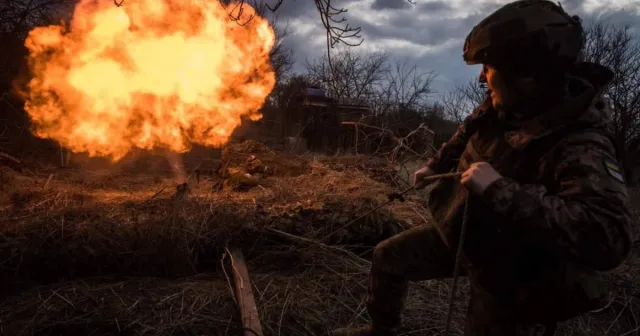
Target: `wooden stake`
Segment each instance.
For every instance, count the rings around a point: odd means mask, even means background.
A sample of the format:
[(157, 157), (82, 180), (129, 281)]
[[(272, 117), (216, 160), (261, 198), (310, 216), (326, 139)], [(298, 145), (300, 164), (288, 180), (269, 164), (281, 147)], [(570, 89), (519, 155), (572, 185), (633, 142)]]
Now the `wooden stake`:
[(241, 314), (242, 323), (245, 330), (244, 336), (263, 336), (264, 334), (260, 322), (260, 320), (252, 290), (247, 267), (241, 250), (233, 247), (230, 254), (231, 258), (231, 266), (233, 270), (235, 287), (235, 293)]
[(48, 186), (54, 175), (55, 174), (50, 174), (43, 188), (45, 190), (46, 190)]
[(6, 159), (11, 161), (17, 164), (19, 164), (21, 163), (20, 160), (19, 160), (12, 156), (6, 153), (2, 152), (0, 152), (0, 159)]

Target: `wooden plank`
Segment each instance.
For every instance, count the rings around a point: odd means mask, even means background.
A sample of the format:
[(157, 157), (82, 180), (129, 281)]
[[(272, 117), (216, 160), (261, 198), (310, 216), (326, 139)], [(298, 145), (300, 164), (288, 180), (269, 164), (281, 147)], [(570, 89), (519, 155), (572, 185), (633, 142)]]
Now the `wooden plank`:
[(234, 276), (235, 294), (241, 314), (241, 318), (243, 326), (245, 330), (244, 336), (264, 336), (259, 316), (251, 286), (248, 270), (241, 250), (233, 247), (230, 252), (231, 256), (232, 269)]

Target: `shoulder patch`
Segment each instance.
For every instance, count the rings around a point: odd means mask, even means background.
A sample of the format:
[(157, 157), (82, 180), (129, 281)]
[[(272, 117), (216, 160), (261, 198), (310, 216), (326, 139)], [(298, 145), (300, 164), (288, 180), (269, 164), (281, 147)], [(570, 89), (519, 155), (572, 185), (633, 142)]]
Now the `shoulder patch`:
[(624, 174), (620, 166), (617, 162), (617, 161), (608, 157), (604, 157), (603, 160), (603, 164), (605, 169), (609, 175), (619, 182), (624, 184), (625, 182), (624, 178)]

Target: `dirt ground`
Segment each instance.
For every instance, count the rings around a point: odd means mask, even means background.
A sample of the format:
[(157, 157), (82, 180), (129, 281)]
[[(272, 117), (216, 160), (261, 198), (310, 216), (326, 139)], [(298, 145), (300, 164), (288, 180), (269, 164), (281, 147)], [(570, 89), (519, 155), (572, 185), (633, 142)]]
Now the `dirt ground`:
[[(241, 247), (245, 255), (261, 319), (266, 335), (321, 335), (336, 327), (359, 325), (368, 322), (364, 305), (371, 250), (379, 241), (413, 226), (430, 222), (423, 198), (415, 194), (362, 218), (357, 219), (387, 199), (386, 194), (398, 190), (396, 172), (373, 158), (295, 156), (248, 147), (235, 149), (233, 157), (241, 161), (254, 154), (275, 170), (250, 191), (215, 190), (219, 182), (213, 173), (192, 174), (189, 179), (190, 193), (177, 198), (174, 173), (160, 158), (141, 169), (136, 161), (115, 168), (105, 164), (66, 169), (35, 167), (18, 171), (0, 165), (0, 274), (2, 278), (0, 306), (0, 335), (242, 335), (242, 330), (228, 269), (228, 247)], [(602, 311), (564, 323), (558, 335), (638, 335), (640, 328), (640, 262), (637, 256), (607, 276), (613, 288), (611, 304)], [(412, 284), (405, 316), (404, 335), (437, 335), (443, 331), (447, 308), (449, 281), (431, 281)], [(455, 313), (455, 333), (460, 335), (466, 306), (467, 285), (463, 280)], [(214, 164), (185, 160), (186, 172), (216, 170)], [(640, 215), (640, 193), (633, 188), (635, 217)]]

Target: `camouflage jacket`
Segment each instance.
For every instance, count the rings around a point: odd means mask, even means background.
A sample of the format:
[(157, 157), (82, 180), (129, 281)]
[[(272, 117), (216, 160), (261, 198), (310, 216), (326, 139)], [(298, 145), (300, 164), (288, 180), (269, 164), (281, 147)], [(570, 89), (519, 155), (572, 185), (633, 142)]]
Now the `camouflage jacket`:
[[(583, 294), (588, 299), (598, 295), (590, 291), (590, 272), (614, 269), (628, 256), (631, 246), (631, 217), (628, 208), (628, 198), (622, 170), (616, 159), (616, 153), (611, 137), (611, 115), (600, 93), (613, 76), (608, 69), (586, 63), (579, 66), (567, 82), (567, 96), (563, 102), (542, 112), (530, 113), (536, 117), (508, 121), (498, 115), (487, 100), (468, 117), (455, 134), (427, 164), (434, 171), (440, 173), (453, 170), (465, 171), (472, 162), (488, 161), (503, 177), (489, 186), (482, 195), (469, 197), (469, 221), (464, 253), (468, 273), (474, 283), (492, 295), (522, 311), (523, 319), (562, 320), (582, 313), (589, 303), (574, 296)], [(442, 236), (451, 248), (457, 246), (466, 192), (459, 182), (442, 180), (436, 184), (430, 195), (429, 205)], [(579, 288), (582, 292), (575, 294), (573, 288)], [(584, 307), (568, 307), (569, 303)]]

